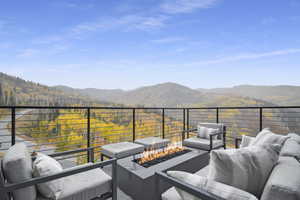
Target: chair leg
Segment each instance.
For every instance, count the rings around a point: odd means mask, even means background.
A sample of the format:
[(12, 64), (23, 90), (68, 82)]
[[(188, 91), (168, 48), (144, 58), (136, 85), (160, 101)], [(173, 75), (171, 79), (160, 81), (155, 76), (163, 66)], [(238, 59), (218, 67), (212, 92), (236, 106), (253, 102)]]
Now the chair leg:
[(104, 161), (104, 156), (105, 155), (101, 154), (101, 161)]

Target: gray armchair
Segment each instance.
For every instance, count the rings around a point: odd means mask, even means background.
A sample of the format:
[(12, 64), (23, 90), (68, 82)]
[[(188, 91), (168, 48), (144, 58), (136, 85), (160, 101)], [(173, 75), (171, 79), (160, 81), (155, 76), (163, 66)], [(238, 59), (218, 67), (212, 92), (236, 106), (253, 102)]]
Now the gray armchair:
[[(197, 129), (193, 129), (187, 130), (183, 132), (183, 145), (188, 147), (200, 149), (209, 151), (223, 147), (225, 150), (226, 148), (226, 127), (224, 124), (212, 123), (199, 123), (200, 126), (204, 126), (204, 127), (217, 129), (220, 130), (216, 133), (212, 134), (210, 134), (209, 139), (205, 138), (199, 138), (198, 136), (194, 136), (189, 138), (186, 137), (188, 137), (190, 133), (194, 133), (198, 130)], [(217, 136), (217, 139), (214, 139), (215, 136)]]
[[(3, 161), (1, 159), (0, 182), (0, 200), (21, 200), (29, 198), (39, 200), (50, 200), (42, 196), (39, 193), (29, 194), (25, 190), (37, 184), (43, 183), (58, 179), (63, 179), (63, 190), (58, 200), (68, 200), (75, 199), (86, 200), (97, 199), (102, 200), (110, 198), (116, 200), (117, 196), (116, 167), (116, 159), (112, 159), (103, 162), (95, 163), (91, 163), (66, 169), (61, 172), (52, 175), (35, 178), (25, 179), (20, 172), (16, 173), (22, 177), (23, 181), (13, 182), (8, 182), (5, 178), (7, 174), (2, 165)], [(14, 153), (10, 155), (25, 154), (24, 159), (19, 163), (26, 165), (24, 168), (31, 166), (31, 160), (26, 154), (27, 149), (25, 145), (19, 145), (22, 143), (17, 143), (18, 147), (14, 147)], [(51, 155), (52, 157), (59, 156), (89, 151), (92, 149), (90, 148), (58, 153)], [(108, 175), (102, 170), (100, 168), (108, 165), (112, 165), (112, 176)], [(16, 159), (11, 156), (14, 163)]]

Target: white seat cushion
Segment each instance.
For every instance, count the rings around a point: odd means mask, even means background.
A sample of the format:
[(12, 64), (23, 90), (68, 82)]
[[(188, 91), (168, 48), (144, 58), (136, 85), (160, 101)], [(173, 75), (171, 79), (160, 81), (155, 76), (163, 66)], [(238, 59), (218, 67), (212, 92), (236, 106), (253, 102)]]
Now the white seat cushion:
[[(162, 200), (182, 200), (182, 199), (179, 194), (176, 190), (175, 187), (173, 187), (171, 188), (162, 194)], [(207, 166), (203, 168), (197, 172), (195, 174), (202, 177), (207, 177), (208, 171), (209, 171), (209, 167)]]
[[(63, 191), (57, 200), (89, 200), (108, 192), (111, 192), (111, 185), (112, 181), (111, 177), (101, 170), (102, 169), (96, 168), (98, 169), (95, 169), (84, 172), (63, 178)], [(36, 199), (39, 200), (50, 200), (44, 197), (40, 196)]]
[(171, 188), (162, 194), (162, 200), (183, 200), (179, 194), (176, 190), (175, 187), (173, 187)]
[(262, 195), (261, 200), (299, 200), (300, 198), (300, 164), (295, 158), (291, 157), (280, 157), (278, 163), (274, 168), (264, 188), (263, 194)]
[(129, 142), (123, 142), (119, 143), (115, 143), (102, 146), (102, 151), (101, 149), (102, 154), (103, 154), (112, 158), (122, 158), (140, 153), (142, 153), (144, 150), (144, 146), (142, 145), (137, 144)]
[[(186, 139), (183, 141), (183, 145), (189, 147), (201, 149), (208, 150), (210, 150), (210, 141), (209, 139), (205, 139), (196, 137), (193, 137)], [(212, 140), (213, 142), (213, 148), (215, 148), (223, 145), (223, 141), (221, 140)]]
[(152, 148), (156, 149), (166, 147), (170, 142), (170, 140), (168, 139), (164, 139), (157, 137), (146, 137), (148, 138), (144, 138), (135, 140), (135, 143), (142, 145), (146, 148), (144, 149), (148, 149)]

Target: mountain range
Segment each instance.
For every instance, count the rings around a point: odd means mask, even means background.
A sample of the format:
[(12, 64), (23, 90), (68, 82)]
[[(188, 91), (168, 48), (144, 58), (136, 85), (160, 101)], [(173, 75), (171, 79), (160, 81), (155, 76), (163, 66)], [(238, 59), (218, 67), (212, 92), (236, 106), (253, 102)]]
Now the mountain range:
[[(175, 83), (168, 82), (155, 85), (142, 87), (132, 90), (110, 89), (98, 89), (94, 88), (80, 89), (73, 88), (66, 86), (58, 86), (50, 87), (5, 74), (0, 72), (0, 104), (5, 105), (12, 104), (31, 105), (49, 105), (49, 101), (56, 105), (63, 104), (68, 104), (68, 100), (72, 104), (83, 104), (87, 105), (96, 104), (127, 106), (169, 107), (198, 106), (250, 106), (287, 105), (300, 105), (300, 86), (265, 86), (243, 85), (230, 88), (200, 89), (194, 89)], [(6, 100), (11, 98), (6, 97), (7, 95), (11, 96), (15, 96), (16, 102)]]
[(132, 106), (140, 106), (167, 107), (200, 106), (233, 106), (233, 102), (237, 106), (265, 105), (270, 103), (261, 100), (255, 99), (249, 97), (233, 96), (219, 93), (204, 92), (194, 89), (175, 83), (168, 82), (151, 86), (142, 87), (132, 90), (122, 90), (118, 89), (108, 90), (91, 88), (85, 89), (76, 89), (64, 86), (56, 86), (55, 88), (59, 90), (65, 91), (67, 93), (78, 94), (83, 95), (96, 100), (101, 101), (111, 102), (120, 104)]
[(210, 93), (230, 95), (240, 96), (244, 97), (248, 97), (258, 99), (278, 105), (287, 106), (300, 105), (300, 87), (298, 86), (283, 85), (275, 86), (265, 86), (243, 85), (239, 85), (241, 86), (237, 86), (229, 88), (225, 88), (205, 89), (198, 89), (198, 91), (205, 93)]

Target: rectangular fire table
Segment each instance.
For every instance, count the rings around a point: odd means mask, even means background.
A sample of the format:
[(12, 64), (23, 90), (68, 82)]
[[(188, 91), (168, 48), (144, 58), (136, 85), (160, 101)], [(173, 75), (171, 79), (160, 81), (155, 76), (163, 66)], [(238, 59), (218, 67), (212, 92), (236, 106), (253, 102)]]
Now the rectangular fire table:
[(174, 157), (170, 159), (151, 166), (146, 168), (137, 163), (133, 161), (133, 157), (129, 157), (117, 160), (118, 185), (120, 189), (135, 200), (157, 200), (157, 192), (160, 194), (172, 186), (167, 183), (161, 182), (160, 185), (159, 191), (157, 191), (155, 180), (155, 172), (159, 171), (174, 170), (186, 171), (187, 172), (194, 173), (198, 171), (204, 167), (208, 165), (209, 159), (209, 153), (206, 151), (198, 150), (189, 148), (191, 151), (181, 155)]

